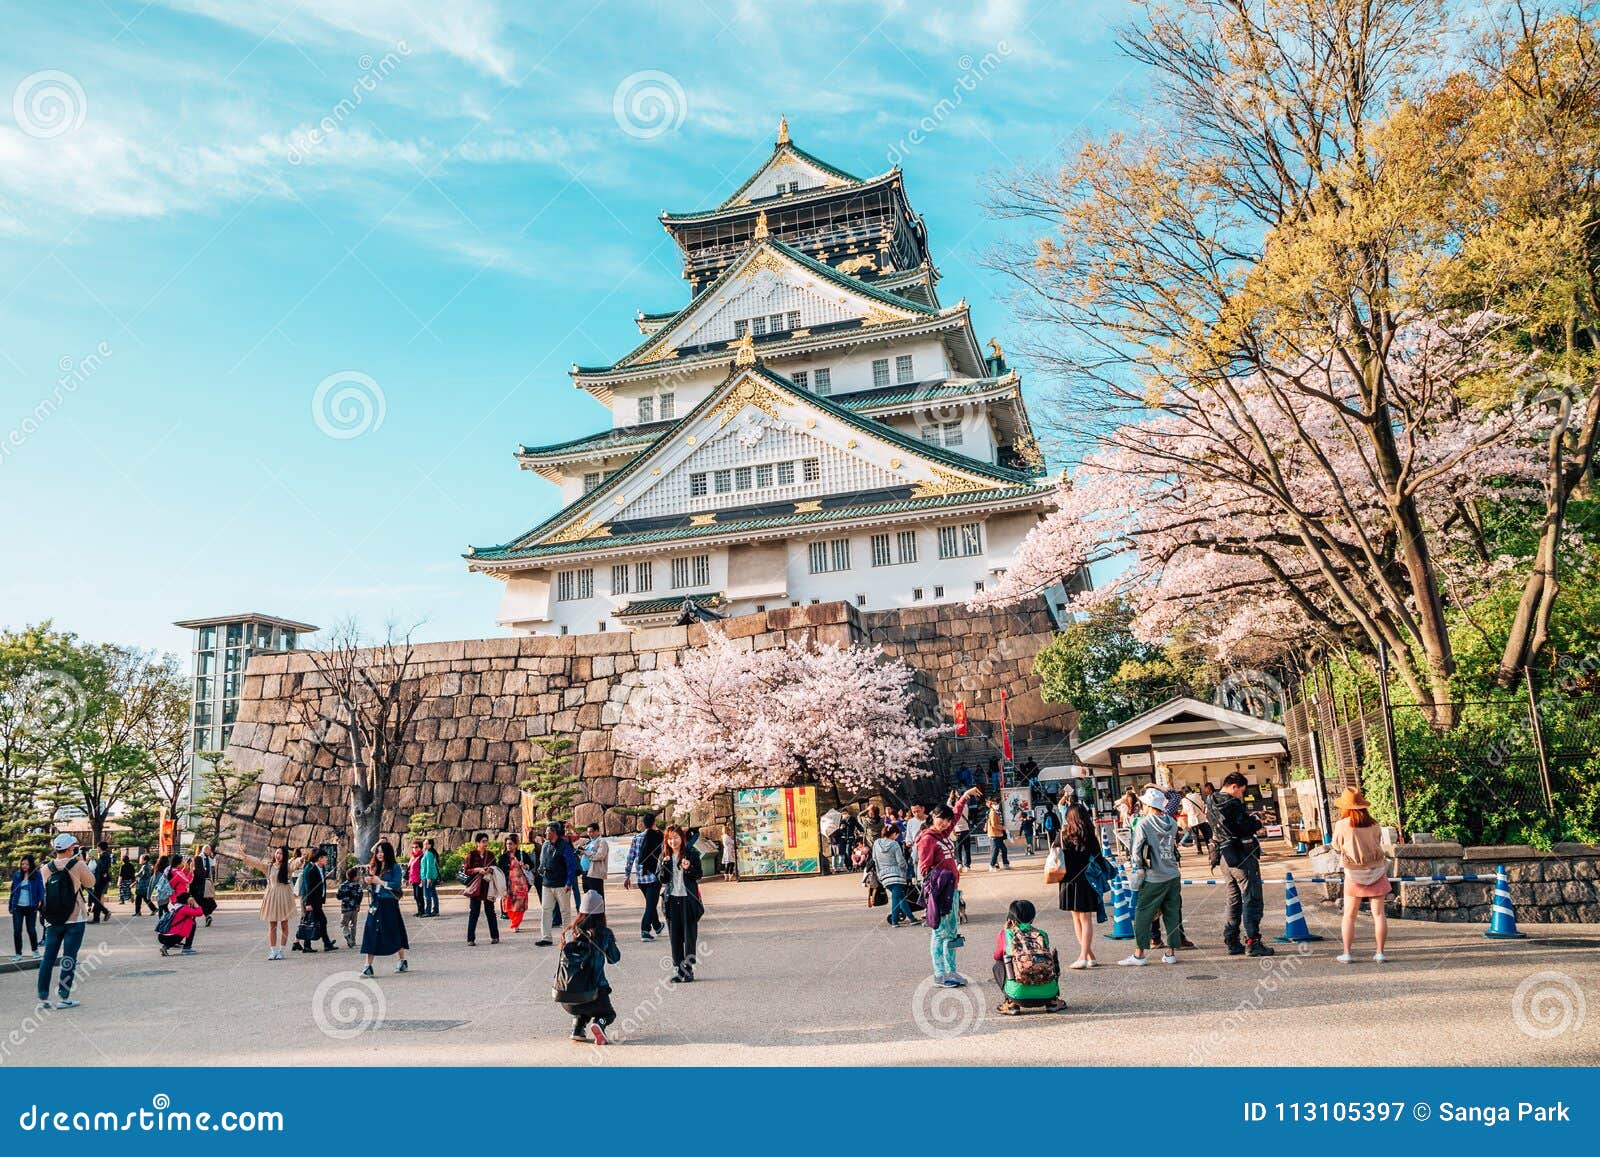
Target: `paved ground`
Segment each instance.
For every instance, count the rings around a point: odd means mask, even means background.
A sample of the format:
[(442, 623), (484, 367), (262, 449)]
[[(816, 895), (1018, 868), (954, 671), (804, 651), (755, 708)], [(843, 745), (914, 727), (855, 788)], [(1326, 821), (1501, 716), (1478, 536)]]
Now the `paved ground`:
[[(639, 943), (637, 894), (610, 896), (624, 956), (610, 971), (626, 1042), (604, 1050), (567, 1042), (568, 1019), (548, 1000), (554, 950), (534, 948), (529, 931), (470, 949), (464, 943), (464, 904), (448, 899), (442, 918), (409, 922), (414, 971), (395, 977), (381, 960), (377, 983), (358, 980), (354, 951), (266, 962), (265, 933), (250, 902), (224, 902), (213, 928), (200, 930), (197, 956), (160, 958), (147, 922), (124, 917), (88, 931), (81, 1008), (35, 1014), (32, 971), (0, 973), (0, 1064), (672, 1064), (761, 1065), (973, 1063), (998, 1064), (1597, 1064), (1600, 1051), (1600, 927), (1523, 928), (1534, 938), (1514, 943), (1486, 941), (1478, 927), (1394, 922), (1390, 964), (1337, 965), (1337, 928), (1321, 910), (1310, 909), (1311, 926), (1331, 939), (1311, 946), (1281, 946), (1274, 961), (1232, 960), (1214, 946), (1224, 900), (1220, 889), (1186, 889), (1186, 924), (1208, 947), (1184, 955), (1178, 966), (1067, 972), (1063, 985), (1068, 1012), (1001, 1018), (986, 975), (1005, 904), (1022, 895), (1041, 905), (1044, 924), (1068, 958), (1074, 955), (1069, 918), (1056, 910), (1036, 860), (1009, 873), (972, 872), (963, 882), (971, 913), (959, 962), (975, 986), (962, 990), (931, 990), (926, 930), (886, 928), (852, 877), (707, 886), (701, 979), (689, 986), (666, 984), (666, 943)], [(1269, 891), (1268, 935), (1281, 931), (1281, 891)], [(1101, 942), (1099, 956), (1114, 962), (1127, 946)]]

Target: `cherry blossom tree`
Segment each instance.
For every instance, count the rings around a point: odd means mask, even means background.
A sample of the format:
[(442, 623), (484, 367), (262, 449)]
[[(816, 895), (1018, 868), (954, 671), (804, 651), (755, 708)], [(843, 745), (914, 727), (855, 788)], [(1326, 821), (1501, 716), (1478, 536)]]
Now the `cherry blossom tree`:
[(914, 716), (913, 673), (905, 664), (884, 659), (881, 648), (809, 646), (791, 640), (785, 647), (755, 650), (712, 629), (704, 646), (685, 652), (677, 665), (661, 669), (634, 697), (616, 734), (618, 750), (652, 769), (649, 788), (657, 797), (683, 804), (702, 802), (725, 790), (793, 783), (817, 783), (852, 794), (931, 773), (932, 740), (945, 731), (941, 725), (924, 725)]

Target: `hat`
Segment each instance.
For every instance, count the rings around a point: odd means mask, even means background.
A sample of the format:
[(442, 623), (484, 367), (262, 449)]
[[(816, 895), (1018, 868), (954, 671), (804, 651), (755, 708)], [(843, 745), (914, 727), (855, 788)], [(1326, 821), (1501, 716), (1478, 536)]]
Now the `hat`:
[(1367, 798), (1358, 788), (1347, 788), (1332, 802), (1339, 811), (1347, 811), (1357, 809), (1369, 809), (1371, 805)]
[(605, 910), (605, 903), (603, 894), (597, 891), (585, 891), (580, 902), (579, 914), (602, 914)]
[(57, 835), (54, 839), (52, 843), (53, 848), (58, 852), (65, 851), (77, 846), (79, 843), (78, 839), (69, 833), (64, 832)]
[(1141, 794), (1140, 799), (1146, 806), (1164, 810), (1167, 805), (1168, 800), (1166, 792), (1152, 785)]

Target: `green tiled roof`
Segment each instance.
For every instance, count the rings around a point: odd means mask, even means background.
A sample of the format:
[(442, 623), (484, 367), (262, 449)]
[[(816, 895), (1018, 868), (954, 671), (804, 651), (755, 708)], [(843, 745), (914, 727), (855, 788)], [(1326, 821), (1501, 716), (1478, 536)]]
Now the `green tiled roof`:
[[(778, 387), (798, 401), (806, 402), (834, 415), (866, 435), (898, 446), (908, 452), (963, 472), (990, 478), (1004, 485), (1034, 486), (1036, 474), (980, 461), (901, 432), (886, 424), (857, 414), (827, 397), (802, 390), (791, 381), (769, 369), (759, 361), (750, 370)], [(574, 501), (510, 543), (488, 548), (471, 548), (467, 557), (477, 559), (494, 556), (499, 552), (522, 549), (568, 519), (580, 508), (596, 503), (635, 471), (649, 455), (641, 453), (606, 479), (596, 489)], [(723, 394), (720, 386), (710, 392), (680, 421), (687, 424), (705, 411)], [(722, 385), (746, 371), (732, 368)]]
[[(739, 199), (761, 173), (765, 171), (780, 152), (787, 150), (805, 162), (852, 186), (858, 186), (864, 183), (863, 179), (828, 163), (791, 143), (775, 146), (773, 153), (720, 205), (714, 209), (685, 213), (662, 212), (662, 221), (683, 222), (712, 218), (733, 211), (739, 212), (758, 208), (765, 203), (781, 199), (776, 196), (738, 205)], [(876, 181), (892, 175), (892, 171), (869, 180)], [(803, 195), (815, 190), (802, 190)]]
[(518, 457), (539, 457), (588, 450), (625, 449), (651, 445), (675, 425), (676, 421), (665, 421), (611, 429), (558, 443), (532, 446), (519, 444)]
[[(838, 287), (890, 306), (932, 317), (941, 313), (936, 308), (877, 287), (814, 259), (773, 238), (768, 238), (765, 243)], [(731, 277), (743, 260), (742, 256), (729, 264), (724, 271), (681, 310), (611, 365), (594, 367), (576, 366), (577, 374), (602, 374), (623, 370), (634, 370), (657, 364), (661, 361), (680, 361), (674, 358), (627, 365), (628, 361), (662, 340), (662, 335), (684, 315), (701, 303)]]
[[(846, 518), (867, 517), (961, 507), (1020, 495), (1016, 488), (997, 487), (992, 489), (916, 498), (897, 499), (858, 506), (774, 515), (702, 525), (680, 526), (571, 542), (520, 547), (513, 544), (491, 548), (475, 548), (468, 557), (473, 562), (510, 561), (569, 553), (580, 549), (617, 546), (650, 545), (731, 533), (804, 526)], [(1029, 487), (1030, 493), (1043, 494), (1054, 488), (1035, 484)]]
[(618, 617), (640, 616), (669, 613), (680, 608), (686, 598), (698, 606), (712, 608), (722, 605), (725, 601), (721, 592), (672, 596), (632, 601), (614, 613)]

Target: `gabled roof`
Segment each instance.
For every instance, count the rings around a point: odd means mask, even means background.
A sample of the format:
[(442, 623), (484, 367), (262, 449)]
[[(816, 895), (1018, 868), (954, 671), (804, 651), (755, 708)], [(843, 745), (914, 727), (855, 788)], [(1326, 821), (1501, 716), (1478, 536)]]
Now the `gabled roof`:
[[(677, 425), (684, 429), (727, 399), (734, 384), (751, 375), (786, 394), (791, 400), (829, 414), (867, 436), (891, 445), (934, 466), (965, 475), (971, 489), (980, 488), (984, 482), (992, 482), (995, 489), (1034, 487), (1034, 474), (980, 461), (941, 446), (937, 446), (856, 413), (828, 397), (807, 391), (769, 369), (758, 359), (750, 366), (733, 365), (721, 385), (707, 394)], [(477, 559), (510, 551), (523, 551), (555, 533), (563, 543), (578, 541), (610, 520), (602, 517), (583, 518), (586, 511), (603, 509), (604, 504), (623, 483), (635, 475), (672, 438), (659, 438), (645, 453), (641, 453), (594, 489), (508, 544), (486, 548), (470, 548), (467, 557)]]
[[(1186, 696), (1179, 696), (1139, 714), (1127, 721), (1077, 745), (1075, 751), (1078, 759), (1086, 763), (1093, 758), (1132, 741), (1153, 728), (1188, 716), (1193, 720), (1214, 722), (1235, 741), (1254, 743), (1269, 739), (1284, 740), (1286, 732), (1283, 726), (1248, 714)], [(1196, 733), (1210, 738), (1213, 744), (1226, 741), (1217, 739), (1215, 730)]]
[[(663, 357), (637, 360), (660, 347), (666, 348), (675, 327), (714, 296), (724, 286), (765, 252), (777, 254), (842, 290), (862, 296), (892, 308), (929, 318), (939, 316), (942, 311), (923, 302), (901, 296), (840, 271), (824, 262), (818, 261), (774, 238), (768, 237), (753, 244), (678, 312), (656, 327), (636, 346), (611, 365), (598, 367), (575, 366), (574, 376), (606, 373), (624, 369), (632, 369), (670, 359)], [(725, 348), (732, 343), (711, 343), (707, 351)], [(769, 340), (783, 340), (787, 335), (766, 335)]]
[[(877, 183), (898, 173), (898, 168), (866, 180), (839, 168), (795, 145), (789, 138), (786, 121), (782, 121), (772, 152), (730, 196), (714, 209), (683, 213), (661, 212), (662, 222), (687, 222), (711, 218), (730, 211), (742, 212), (751, 207), (783, 201), (796, 201), (812, 194)], [(829, 183), (792, 194), (749, 200), (745, 195), (761, 176), (774, 166), (786, 160), (796, 162), (814, 169), (833, 179)]]

